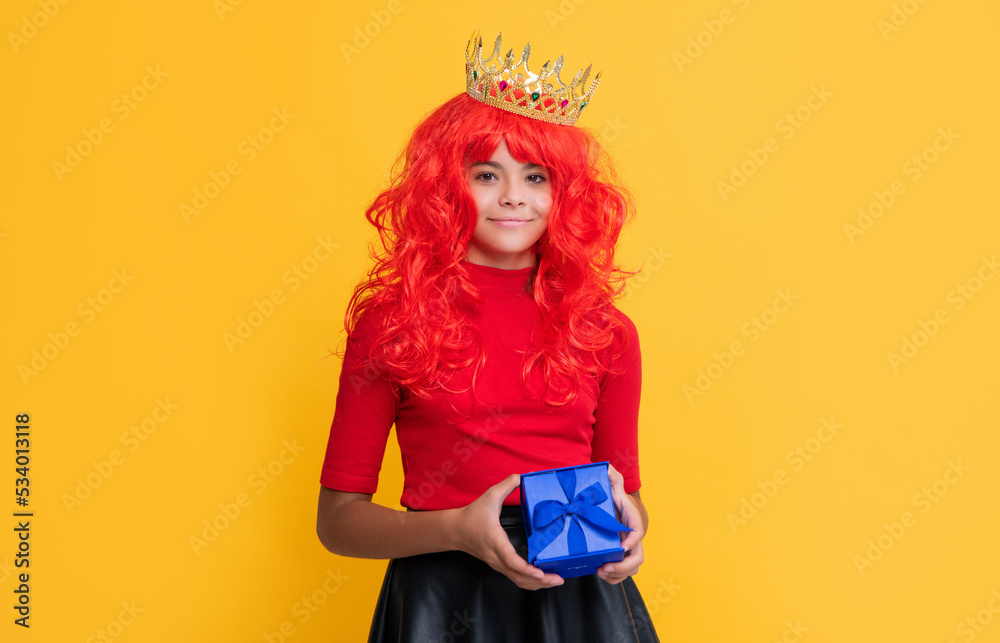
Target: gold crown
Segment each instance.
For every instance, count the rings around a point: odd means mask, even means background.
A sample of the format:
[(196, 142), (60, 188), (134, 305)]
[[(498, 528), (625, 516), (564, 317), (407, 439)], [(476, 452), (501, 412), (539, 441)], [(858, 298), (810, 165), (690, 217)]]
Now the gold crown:
[[(482, 38), (475, 32), (469, 42), (466, 51), (466, 75), (467, 93), (483, 103), (524, 116), (558, 124), (573, 125), (589, 102), (600, 81), (601, 73), (597, 73), (588, 89), (585, 85), (592, 66), (578, 72), (567, 87), (558, 76), (563, 64), (562, 54), (552, 65), (548, 60), (537, 75), (527, 69), (527, 63), (530, 52), (530, 42), (526, 45), (519, 61), (515, 65), (512, 48), (506, 55), (501, 68), (496, 68), (500, 60), (501, 34), (497, 36), (493, 53), (486, 60), (482, 59)], [(558, 86), (552, 83), (553, 78)]]

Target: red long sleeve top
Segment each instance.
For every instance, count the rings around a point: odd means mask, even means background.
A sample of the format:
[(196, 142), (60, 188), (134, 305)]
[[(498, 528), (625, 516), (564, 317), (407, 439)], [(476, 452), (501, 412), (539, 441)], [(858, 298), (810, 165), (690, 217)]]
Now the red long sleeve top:
[[(637, 426), (641, 387), (641, 356), (635, 323), (615, 308), (627, 327), (628, 347), (616, 365), (624, 365), (622, 372), (587, 379), (574, 404), (553, 407), (531, 397), (521, 379), (522, 357), (530, 345), (531, 333), (542, 317), (536, 303), (523, 289), (534, 267), (510, 270), (468, 263), (472, 279), (485, 295), (470, 319), (483, 338), (486, 362), (476, 382), (476, 397), (469, 391), (439, 394), (428, 400), (407, 394), (371, 368), (364, 370), (363, 361), (371, 344), (373, 323), (362, 321), (358, 338), (348, 339), (320, 482), (325, 487), (346, 492), (375, 493), (390, 428), (395, 424), (404, 474), (401, 504), (411, 509), (434, 510), (465, 506), (511, 473), (520, 473), (607, 460), (623, 475), (626, 494), (640, 489)], [(462, 391), (472, 383), (472, 365), (449, 380), (449, 388)], [(505, 505), (520, 504), (517, 489), (504, 500)], [(539, 375), (533, 372), (532, 389), (544, 388)]]

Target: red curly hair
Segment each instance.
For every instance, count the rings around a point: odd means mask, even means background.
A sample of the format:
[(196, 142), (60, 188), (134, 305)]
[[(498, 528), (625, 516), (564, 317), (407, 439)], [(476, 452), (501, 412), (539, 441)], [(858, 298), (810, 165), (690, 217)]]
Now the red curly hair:
[[(514, 159), (547, 167), (554, 199), (546, 229), (535, 245), (538, 261), (526, 287), (540, 309), (542, 321), (535, 331), (521, 372), (525, 382), (531, 369), (541, 368), (548, 404), (559, 405), (575, 401), (583, 376), (595, 377), (609, 370), (609, 361), (622, 355), (627, 340), (625, 322), (611, 303), (623, 291), (625, 278), (636, 273), (619, 270), (613, 259), (621, 228), (635, 216), (634, 198), (618, 184), (617, 176), (595, 137), (585, 129), (531, 119), (484, 104), (462, 92), (436, 109), (417, 126), (408, 144), (394, 164), (390, 184), (366, 210), (366, 217), (378, 231), (382, 251), (377, 252), (373, 241), (368, 249), (375, 262), (366, 279), (356, 286), (343, 320), (346, 332), (354, 338), (367, 311), (378, 310), (379, 327), (370, 329), (374, 337), (365, 367), (386, 375), (413, 395), (425, 398), (442, 389), (447, 372), (475, 365), (473, 380), (485, 363), (482, 341), (466, 321), (467, 307), (482, 299), (462, 262), (476, 226), (477, 212), (465, 173), (472, 163), (489, 159), (503, 139)], [(477, 357), (459, 359), (470, 347)]]

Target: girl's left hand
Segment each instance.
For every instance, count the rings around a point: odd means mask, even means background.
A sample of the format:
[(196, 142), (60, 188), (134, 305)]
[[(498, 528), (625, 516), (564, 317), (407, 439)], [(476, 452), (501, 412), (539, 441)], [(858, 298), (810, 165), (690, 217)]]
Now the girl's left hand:
[(621, 543), (626, 555), (621, 562), (611, 562), (604, 565), (596, 572), (599, 577), (610, 584), (617, 584), (627, 577), (637, 573), (639, 567), (643, 561), (642, 540), (646, 532), (643, 525), (641, 501), (635, 499), (624, 491), (624, 477), (609, 463), (609, 476), (613, 501), (620, 515), (620, 522), (633, 529)]

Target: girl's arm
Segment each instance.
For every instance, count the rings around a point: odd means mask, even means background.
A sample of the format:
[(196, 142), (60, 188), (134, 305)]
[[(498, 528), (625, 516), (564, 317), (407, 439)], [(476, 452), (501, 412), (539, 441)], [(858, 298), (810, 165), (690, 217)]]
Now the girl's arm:
[(371, 502), (372, 494), (342, 492), (320, 486), (317, 534), (325, 547), (333, 553), (349, 557), (382, 559), (395, 558), (454, 549), (454, 532), (449, 526), (453, 519), (454, 510), (431, 512), (413, 512), (397, 511)]
[(463, 551), (480, 559), (524, 589), (538, 589), (562, 584), (563, 580), (558, 575), (545, 573), (531, 565), (516, 553), (499, 521), (500, 508), (504, 499), (519, 485), (519, 475), (512, 474), (465, 507), (433, 511), (399, 511), (373, 503), (371, 494), (343, 492), (321, 487), (317, 520), (317, 535), (325, 547), (334, 554), (362, 558), (388, 559), (451, 550)]

